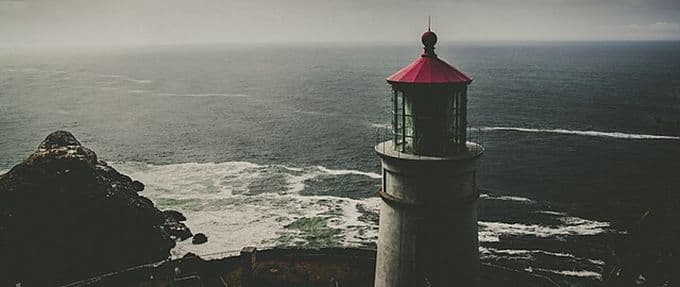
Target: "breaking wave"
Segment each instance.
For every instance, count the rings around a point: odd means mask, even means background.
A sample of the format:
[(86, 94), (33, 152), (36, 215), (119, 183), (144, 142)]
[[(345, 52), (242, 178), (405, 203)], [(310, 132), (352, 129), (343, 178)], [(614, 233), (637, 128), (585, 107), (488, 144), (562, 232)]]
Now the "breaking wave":
[[(381, 200), (376, 197), (358, 199), (342, 195), (310, 195), (305, 193), (309, 186), (326, 177), (337, 177), (357, 176), (366, 180), (362, 183), (374, 190), (379, 174), (355, 170), (339, 170), (318, 166), (312, 166), (299, 168), (280, 165), (263, 165), (247, 162), (203, 163), (189, 163), (162, 165), (155, 165), (136, 162), (111, 163), (122, 172), (145, 183), (146, 188), (143, 194), (153, 200), (159, 207), (176, 209), (186, 214), (188, 226), (197, 232), (205, 232), (211, 239), (206, 244), (198, 245), (182, 242), (173, 250), (173, 255), (180, 256), (188, 252), (205, 254), (229, 250), (236, 250), (248, 245), (266, 246), (275, 245), (305, 245), (304, 239), (325, 236), (332, 230), (333, 238), (323, 238), (323, 242), (336, 245), (355, 246), (374, 242), (377, 237), (377, 223), (363, 219), (365, 210), (377, 212)], [(313, 221), (320, 229), (292, 229), (287, 227), (301, 220)]]
[(316, 166), (320, 171), (333, 175), (346, 175), (348, 174), (361, 175), (376, 179), (381, 179), (382, 177), (380, 174), (368, 172), (364, 172), (355, 170), (334, 170), (330, 169), (320, 166)]
[(543, 238), (565, 236), (595, 235), (610, 231), (610, 224), (607, 222), (603, 222), (568, 216), (557, 217), (563, 224), (559, 226), (532, 224), (493, 222), (479, 221), (480, 230), (479, 231), (480, 241), (493, 242), (499, 242), (503, 236), (529, 236)]
[[(179, 242), (172, 251), (173, 257), (180, 257), (189, 252), (197, 254), (221, 254), (226, 250), (238, 250), (244, 246), (258, 246), (262, 248), (285, 245), (315, 247), (319, 245), (373, 247), (378, 238), (378, 212), (381, 201), (379, 197), (353, 197), (346, 194), (363, 187), (373, 190), (380, 184), (380, 174), (366, 171), (346, 169), (334, 169), (318, 165), (298, 167), (273, 164), (259, 164), (241, 161), (218, 163), (186, 163), (159, 165), (136, 162), (114, 162), (110, 163), (121, 172), (143, 182), (146, 187), (141, 194), (152, 199), (160, 209), (175, 209), (187, 216), (187, 225), (195, 232), (205, 233), (209, 238), (207, 244), (193, 245), (190, 240)], [(580, 257), (567, 253), (536, 249), (527, 250), (497, 247), (505, 236), (526, 236), (540, 238), (558, 238), (567, 236), (593, 235), (609, 231), (609, 223), (574, 217), (562, 212), (547, 210), (539, 210), (534, 213), (550, 216), (559, 222), (555, 225), (549, 225), (479, 221), (480, 256), (484, 260), (506, 259), (535, 262), (541, 256), (570, 262), (587, 269), (598, 269), (604, 264), (601, 260)], [(601, 274), (586, 270), (553, 270), (534, 267), (533, 271), (566, 276), (600, 279)], [(323, 180), (329, 180), (329, 185), (350, 185), (349, 192), (346, 187), (336, 194), (307, 192), (316, 185), (323, 184)], [(539, 206), (534, 200), (522, 197), (483, 194), (481, 199), (524, 203)], [(9, 170), (0, 170), (1, 175)]]
[(598, 272), (586, 270), (555, 270), (540, 268), (527, 268), (526, 271), (533, 272), (537, 271), (550, 273), (565, 276), (588, 278), (598, 280), (602, 280), (602, 275)]
[(499, 249), (487, 247), (481, 247), (479, 248), (482, 258), (488, 258), (509, 257), (513, 259), (533, 260), (536, 255), (546, 255), (554, 257), (562, 258), (573, 261), (583, 261), (587, 262), (592, 265), (597, 266), (602, 266), (606, 263), (604, 261), (599, 259), (581, 258), (569, 253), (559, 252), (553, 252), (544, 250), (536, 249), (532, 250), (514, 249)]
[[(111, 164), (124, 173), (145, 183), (146, 189), (141, 193), (150, 198), (162, 209), (172, 208), (187, 214), (187, 225), (197, 232), (206, 233), (211, 239), (206, 244), (198, 245), (182, 242), (172, 251), (177, 257), (189, 252), (205, 254), (229, 250), (237, 250), (244, 246), (299, 245), (305, 246), (310, 237), (324, 244), (348, 246), (365, 246), (374, 244), (378, 234), (378, 212), (381, 200), (373, 195), (380, 183), (380, 175), (372, 172), (344, 169), (333, 169), (322, 166), (291, 167), (273, 164), (267, 165), (238, 161), (219, 163), (188, 163), (157, 165), (135, 162), (117, 162)], [(481, 243), (500, 242), (503, 236), (527, 236), (545, 238), (565, 236), (591, 235), (607, 232), (609, 223), (569, 216), (563, 213), (546, 211), (561, 223), (554, 226), (532, 224), (479, 221), (479, 238)], [(498, 195), (482, 195), (482, 200), (497, 200), (530, 203), (535, 201), (528, 198)], [(313, 224), (308, 228), (289, 228), (300, 225), (301, 220), (305, 224)], [(322, 238), (331, 234), (331, 238)]]
[(152, 95), (156, 96), (177, 97), (249, 97), (248, 95), (242, 94), (236, 94), (214, 93), (207, 93), (187, 94), (165, 93), (153, 93)]
[(138, 79), (126, 76), (114, 74), (98, 74), (96, 75), (100, 78), (116, 80), (120, 80), (139, 84), (148, 84), (153, 82), (150, 80), (142, 79)]
[(566, 134), (573, 135), (597, 137), (642, 140), (680, 140), (680, 136), (657, 135), (625, 133), (621, 132), (605, 132), (599, 131), (579, 130), (557, 129), (538, 129), (532, 128), (510, 127), (480, 127), (479, 129), (483, 131), (513, 131), (522, 132)]
[(387, 129), (391, 127), (391, 125), (390, 124), (378, 123), (369, 123), (370, 127), (371, 127), (375, 129)]
[(509, 201), (513, 201), (527, 203), (534, 203), (535, 201), (531, 199), (523, 197), (514, 196), (500, 195), (501, 196), (485, 194), (480, 194), (480, 198), (487, 200), (494, 200)]

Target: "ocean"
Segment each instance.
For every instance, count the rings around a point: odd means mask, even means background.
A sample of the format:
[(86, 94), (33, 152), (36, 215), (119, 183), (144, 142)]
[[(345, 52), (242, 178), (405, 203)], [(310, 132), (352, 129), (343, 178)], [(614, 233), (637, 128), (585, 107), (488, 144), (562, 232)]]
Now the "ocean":
[[(78, 49), (0, 50), (0, 169), (5, 171), (28, 156), (51, 130), (67, 129), (116, 169), (147, 184), (143, 193), (161, 207), (183, 212), (192, 231), (206, 233), (210, 240), (202, 246), (181, 242), (172, 254), (227, 254), (246, 246), (347, 246), (370, 247), (376, 242), (380, 161), (373, 151), (379, 129), (390, 123), (390, 88), (384, 79), (420, 55), (420, 43), (399, 44), (183, 45)], [(475, 78), (469, 89), (469, 124), (483, 132), (479, 138), (486, 149), (478, 174), (482, 191), (479, 223), (482, 261), (549, 276), (567, 286), (599, 286), (607, 249), (622, 237), (644, 210), (678, 199), (680, 153), (680, 42), (538, 43), (439, 43), (436, 52), (442, 57)]]

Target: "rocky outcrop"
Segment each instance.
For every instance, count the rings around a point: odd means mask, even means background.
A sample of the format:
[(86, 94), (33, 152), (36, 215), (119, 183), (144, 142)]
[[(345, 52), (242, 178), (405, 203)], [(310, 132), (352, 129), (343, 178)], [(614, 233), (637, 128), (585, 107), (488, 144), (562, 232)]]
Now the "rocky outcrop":
[(201, 233), (197, 233), (197, 234), (193, 236), (192, 241), (193, 244), (202, 244), (207, 242), (208, 240), (207, 236), (205, 234)]
[(178, 212), (158, 210), (150, 200), (137, 194), (145, 188), (142, 183), (120, 173), (97, 158), (95, 152), (81, 145), (73, 135), (65, 131), (52, 132), (39, 146), (38, 150), (8, 172), (0, 177), (0, 286), (14, 286), (16, 282), (21, 282), (23, 286), (53, 286), (104, 273), (165, 259), (175, 245), (175, 239), (185, 239), (191, 237), (191, 233), (181, 221), (187, 219)]
[(680, 275), (678, 271), (680, 266), (680, 224), (680, 213), (677, 200), (670, 199), (657, 202), (654, 207), (648, 210), (629, 228), (628, 233), (623, 235), (609, 247), (610, 255), (606, 262), (603, 272), (604, 285), (613, 287), (626, 286), (643, 286), (652, 287), (675, 286), (680, 283)]

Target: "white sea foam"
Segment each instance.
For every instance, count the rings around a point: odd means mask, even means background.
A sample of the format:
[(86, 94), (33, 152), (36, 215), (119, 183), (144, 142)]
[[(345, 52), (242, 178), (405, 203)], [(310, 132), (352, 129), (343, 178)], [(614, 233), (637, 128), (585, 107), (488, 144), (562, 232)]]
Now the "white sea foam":
[(153, 82), (150, 80), (142, 79), (138, 79), (126, 76), (114, 74), (97, 74), (98, 77), (108, 79), (113, 79), (125, 81), (140, 84), (148, 84)]
[(370, 125), (372, 128), (379, 129), (389, 128), (390, 126), (389, 124), (381, 123), (370, 123)]
[(545, 133), (550, 133), (565, 134), (585, 136), (610, 138), (644, 140), (680, 140), (680, 136), (658, 135), (642, 134), (638, 134), (618, 132), (608, 132), (585, 130), (552, 129), (520, 128), (522, 127), (481, 127), (480, 130), (485, 131), (515, 131), (522, 132)]
[[(359, 219), (363, 214), (357, 207), (361, 207), (374, 213), (378, 212), (381, 201), (378, 197), (360, 199), (350, 198), (340, 195), (310, 195), (305, 193), (309, 181), (324, 176), (343, 176), (352, 175), (363, 176), (370, 182), (379, 184), (380, 174), (356, 170), (331, 169), (321, 166), (293, 167), (282, 165), (267, 165), (238, 161), (219, 163), (186, 163), (163, 165), (156, 165), (134, 162), (110, 163), (122, 172), (145, 183), (146, 187), (142, 194), (152, 199), (162, 209), (175, 209), (186, 214), (188, 226), (194, 231), (206, 233), (210, 239), (206, 244), (194, 245), (183, 241), (172, 251), (177, 257), (188, 252), (203, 254), (239, 249), (245, 245), (267, 246), (279, 244), (282, 236), (293, 237), (293, 241), (282, 244), (292, 244), (303, 242), (305, 235), (299, 230), (285, 227), (301, 218), (322, 218), (327, 220), (327, 226), (342, 231), (337, 241), (341, 245), (352, 246), (375, 243), (378, 232), (375, 222)], [(569, 235), (590, 235), (605, 232), (610, 224), (554, 213), (563, 225), (554, 226), (514, 223), (490, 222), (480, 222), (479, 238), (481, 242), (499, 242), (503, 235), (532, 236), (548, 238)], [(505, 196), (492, 196), (484, 195), (484, 199), (532, 202), (529, 198)]]
[(503, 195), (499, 196), (486, 194), (480, 194), (480, 198), (488, 200), (512, 201), (528, 203), (534, 203), (535, 201), (528, 198), (523, 197), (511, 196), (507, 196)]
[(541, 210), (543, 211), (536, 211), (535, 213), (550, 215), (555, 216), (566, 216), (566, 213), (562, 212), (552, 211), (547, 211)]
[(321, 171), (331, 175), (350, 175), (348, 174), (357, 175), (361, 175), (376, 179), (380, 179), (383, 177), (379, 174), (370, 172), (366, 172), (354, 170), (335, 170), (326, 168), (322, 166), (317, 166), (317, 168)]
[(604, 261), (598, 259), (584, 258), (578, 257), (572, 254), (560, 252), (553, 252), (537, 249), (533, 250), (513, 249), (499, 249), (484, 247), (480, 246), (479, 250), (483, 258), (509, 257), (515, 259), (524, 259), (529, 260), (534, 259), (535, 255), (540, 254), (563, 258), (575, 261), (586, 261), (593, 265), (600, 266), (604, 266)]
[(539, 271), (551, 273), (566, 276), (576, 277), (591, 278), (597, 280), (602, 280), (602, 276), (600, 273), (592, 271), (586, 270), (556, 270), (540, 268), (532, 268), (532, 271)]
[(165, 93), (154, 93), (152, 94), (156, 96), (177, 97), (249, 97), (248, 95), (242, 94), (237, 94), (215, 93), (205, 93), (187, 94)]
[(533, 224), (491, 222), (479, 221), (480, 228), (479, 232), (481, 241), (492, 242), (499, 242), (501, 236), (532, 236), (545, 238), (550, 237), (568, 236), (589, 235), (595, 235), (607, 232), (610, 226), (609, 222), (603, 222), (568, 216), (558, 217), (564, 225), (556, 226), (552, 226)]
[(152, 81), (150, 80), (139, 79), (129, 78), (125, 78), (125, 80), (132, 82), (133, 82), (141, 84), (145, 84), (152, 83)]
[[(374, 241), (377, 236), (377, 225), (359, 220), (362, 214), (357, 208), (357, 204), (376, 212), (381, 201), (377, 198), (354, 199), (337, 196), (310, 196), (301, 194), (306, 186), (305, 181), (323, 175), (355, 175), (366, 176), (372, 180), (380, 176), (374, 173), (352, 170), (335, 170), (320, 166), (298, 168), (279, 165), (262, 165), (246, 162), (204, 163), (188, 163), (164, 165), (157, 165), (129, 162), (111, 163), (122, 172), (145, 183), (147, 188), (142, 192), (162, 208), (178, 209), (188, 217), (187, 224), (193, 231), (206, 233), (210, 239), (206, 244), (194, 245), (184, 242), (179, 244), (172, 252), (176, 257), (189, 252), (203, 254), (237, 249), (249, 245), (264, 246), (278, 244), (277, 239), (282, 235), (290, 235), (299, 237), (292, 243), (301, 241), (303, 237), (298, 230), (285, 229), (285, 226), (301, 218), (312, 218), (319, 217), (328, 219), (328, 226), (342, 231), (339, 243), (350, 246)], [(274, 191), (252, 194), (251, 185), (258, 182), (270, 186)], [(279, 176), (284, 179), (280, 186), (276, 186), (276, 180)]]

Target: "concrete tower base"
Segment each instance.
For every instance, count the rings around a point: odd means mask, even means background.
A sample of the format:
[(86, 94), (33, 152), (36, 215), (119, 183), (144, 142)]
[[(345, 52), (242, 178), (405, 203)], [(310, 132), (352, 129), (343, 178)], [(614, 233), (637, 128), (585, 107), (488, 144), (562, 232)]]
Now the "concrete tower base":
[(419, 156), (395, 151), (392, 140), (378, 144), (375, 148), (382, 161), (383, 184), (379, 194), (383, 200), (380, 211), (380, 220), (375, 283), (375, 287), (464, 286), (478, 286), (480, 265), (478, 249), (477, 202), (479, 195), (476, 185), (476, 162), (483, 152), (483, 147), (474, 143), (467, 143), (468, 151), (446, 157)]

